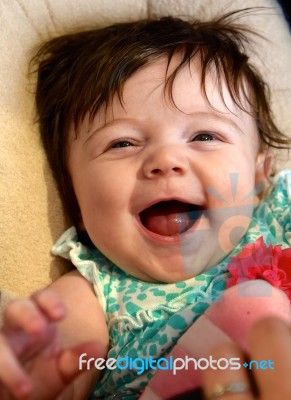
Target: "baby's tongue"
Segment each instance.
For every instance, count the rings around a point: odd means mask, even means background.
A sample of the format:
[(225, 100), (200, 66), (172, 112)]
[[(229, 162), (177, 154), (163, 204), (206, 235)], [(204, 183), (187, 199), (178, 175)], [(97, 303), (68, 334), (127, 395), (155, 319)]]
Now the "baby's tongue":
[(169, 201), (165, 202), (161, 202), (145, 210), (141, 214), (141, 220), (144, 226), (149, 230), (160, 235), (167, 236), (174, 236), (184, 232), (191, 226), (191, 221), (189, 213), (191, 211), (192, 205), (188, 204), (177, 201)]

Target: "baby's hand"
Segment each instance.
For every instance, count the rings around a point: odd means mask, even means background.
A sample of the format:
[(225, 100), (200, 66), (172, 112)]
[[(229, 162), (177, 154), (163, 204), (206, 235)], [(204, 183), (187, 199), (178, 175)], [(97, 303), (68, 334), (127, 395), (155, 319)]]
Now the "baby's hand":
[(13, 399), (46, 400), (55, 399), (80, 373), (78, 365), (79, 355), (85, 352), (95, 358), (99, 350), (97, 344), (92, 343), (82, 344), (70, 349), (64, 349), (57, 327), (57, 323), (64, 319), (66, 313), (64, 305), (56, 293), (48, 288), (35, 294), (29, 299), (14, 300), (9, 304), (4, 312), (4, 326), (0, 333), (0, 400), (7, 400)]

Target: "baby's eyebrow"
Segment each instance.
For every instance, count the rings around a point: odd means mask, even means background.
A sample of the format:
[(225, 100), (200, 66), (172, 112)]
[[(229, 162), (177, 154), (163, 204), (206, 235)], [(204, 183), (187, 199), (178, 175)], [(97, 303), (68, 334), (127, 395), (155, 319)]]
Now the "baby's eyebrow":
[(102, 129), (104, 129), (105, 126), (106, 126), (108, 125), (103, 125), (102, 126), (89, 132), (88, 135), (88, 136), (84, 142), (84, 146), (85, 145), (89, 142), (90, 142), (92, 138), (96, 136)]
[(108, 122), (105, 121), (105, 123), (99, 127), (91, 131), (89, 131), (88, 136), (84, 142), (84, 144), (88, 143), (89, 141), (104, 129), (111, 127), (118, 124), (123, 123), (123, 124), (128, 123), (132, 121), (131, 119), (117, 118), (119, 119), (114, 119)]
[(212, 120), (214, 122), (219, 122), (230, 126), (236, 131), (243, 134), (244, 132), (242, 129), (230, 116), (231, 115), (238, 118), (239, 120), (239, 117), (231, 112), (227, 113), (217, 111), (217, 112), (200, 111), (199, 112), (195, 112), (191, 115), (198, 117), (201, 117), (208, 120)]

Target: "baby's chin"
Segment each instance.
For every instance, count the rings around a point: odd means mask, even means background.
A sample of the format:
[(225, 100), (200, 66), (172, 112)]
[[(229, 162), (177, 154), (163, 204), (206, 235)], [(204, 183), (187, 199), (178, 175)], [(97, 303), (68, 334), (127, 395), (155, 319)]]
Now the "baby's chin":
[(122, 270), (133, 278), (134, 278), (140, 281), (151, 283), (161, 284), (166, 283), (164, 284), (174, 283), (182, 281), (187, 280), (193, 277), (180, 271), (174, 272), (176, 271), (167, 271), (161, 270), (159, 272), (156, 268), (156, 271), (147, 273), (143, 271), (139, 270), (140, 271), (133, 271), (129, 268), (123, 267), (122, 268), (118, 267)]
[(125, 267), (126, 268), (120, 268), (129, 275), (138, 280), (150, 283), (163, 284), (168, 284), (186, 281), (204, 273), (214, 267), (216, 265), (208, 265), (205, 267), (193, 268), (193, 265), (189, 266), (183, 265), (176, 266), (175, 270), (171, 269), (171, 270), (160, 267), (161, 268), (155, 268), (155, 271), (148, 271), (147, 273), (141, 270), (137, 271), (137, 270), (133, 271)]

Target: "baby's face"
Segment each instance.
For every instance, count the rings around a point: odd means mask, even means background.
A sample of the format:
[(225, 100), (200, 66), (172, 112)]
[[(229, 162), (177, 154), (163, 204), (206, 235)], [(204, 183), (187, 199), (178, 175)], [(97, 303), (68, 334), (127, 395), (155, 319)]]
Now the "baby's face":
[(214, 82), (209, 76), (207, 90), (210, 101), (218, 111), (213, 110), (200, 91), (200, 78), (198, 65), (192, 64), (191, 71), (186, 67), (178, 76), (174, 84), (173, 96), (177, 109), (170, 101), (164, 90), (166, 62), (160, 61), (147, 66), (132, 76), (125, 84), (122, 106), (116, 96), (111, 107), (98, 113), (91, 125), (86, 118), (80, 128), (78, 138), (74, 139), (74, 132), (70, 133), (69, 154), (69, 169), (82, 216), (83, 226), (98, 249), (122, 269), (137, 278), (147, 281), (177, 282), (189, 278), (213, 267), (232, 250), (246, 231), (256, 202), (255, 187), (261, 182), (263, 174), (258, 134), (254, 119), (234, 105), (225, 88), (224, 103)]

